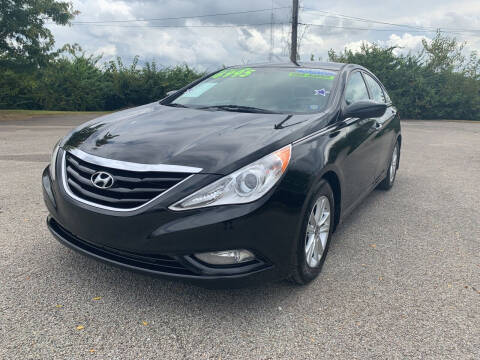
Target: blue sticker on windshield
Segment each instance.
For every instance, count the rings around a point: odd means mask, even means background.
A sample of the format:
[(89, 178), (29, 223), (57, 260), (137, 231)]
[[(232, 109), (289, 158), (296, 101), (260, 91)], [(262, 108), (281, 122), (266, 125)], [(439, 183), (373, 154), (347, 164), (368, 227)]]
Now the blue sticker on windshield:
[(314, 90), (314, 95), (317, 95), (326, 96), (326, 90), (324, 89), (320, 89), (318, 90)]
[(317, 69), (296, 69), (295, 72), (289, 72), (289, 76), (291, 77), (302, 78), (319, 79), (334, 80), (335, 78), (336, 73), (334, 72)]
[(336, 72), (324, 70), (322, 69), (312, 69), (304, 68), (302, 69), (298, 69), (294, 70), (298, 73), (307, 74), (317, 75), (330, 76), (335, 76), (336, 74)]
[(213, 83), (207, 82), (209, 83), (202, 83), (197, 85), (192, 88), (187, 90), (181, 97), (187, 97), (191, 98), (193, 97), (197, 97), (201, 95), (216, 85), (217, 85), (217, 83)]

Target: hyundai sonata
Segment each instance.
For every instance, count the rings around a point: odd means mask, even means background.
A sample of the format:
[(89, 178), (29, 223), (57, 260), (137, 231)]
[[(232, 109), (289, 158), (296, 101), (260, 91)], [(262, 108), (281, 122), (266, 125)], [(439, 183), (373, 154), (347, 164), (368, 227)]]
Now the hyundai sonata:
[(161, 101), (99, 117), (76, 128), (55, 146), (50, 163), (42, 175), (44, 199), (49, 211), (48, 228), (59, 241), (73, 249), (102, 261), (140, 272), (190, 281), (207, 286), (237, 287), (256, 282), (289, 278), (300, 284), (307, 284), (319, 274), (326, 257), (333, 231), (351, 210), (376, 187), (388, 189), (393, 185), (400, 158), (401, 136), (399, 116), (384, 87), (370, 71), (356, 64), (313, 63), (301, 64), (267, 64), (226, 68), (208, 75), (177, 91), (171, 92)]

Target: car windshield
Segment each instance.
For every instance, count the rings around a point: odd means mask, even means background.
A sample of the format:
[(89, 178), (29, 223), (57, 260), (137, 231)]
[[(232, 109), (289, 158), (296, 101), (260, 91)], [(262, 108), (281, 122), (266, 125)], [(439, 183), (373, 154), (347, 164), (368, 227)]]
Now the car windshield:
[(223, 70), (213, 75), (194, 86), (166, 105), (183, 107), (204, 108), (215, 110), (239, 111), (248, 112), (295, 113), (313, 113), (322, 111), (326, 107), (337, 72), (318, 68), (282, 68), (250, 67), (238, 67)]

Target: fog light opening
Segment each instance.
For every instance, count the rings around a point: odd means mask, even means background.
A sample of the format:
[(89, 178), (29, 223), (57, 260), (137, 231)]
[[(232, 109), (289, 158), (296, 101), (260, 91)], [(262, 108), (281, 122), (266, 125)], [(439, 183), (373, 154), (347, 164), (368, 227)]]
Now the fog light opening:
[(251, 261), (255, 259), (255, 257), (252, 252), (244, 249), (238, 249), (234, 250), (230, 250), (213, 252), (197, 253), (193, 255), (201, 261), (213, 265), (232, 265), (244, 263)]

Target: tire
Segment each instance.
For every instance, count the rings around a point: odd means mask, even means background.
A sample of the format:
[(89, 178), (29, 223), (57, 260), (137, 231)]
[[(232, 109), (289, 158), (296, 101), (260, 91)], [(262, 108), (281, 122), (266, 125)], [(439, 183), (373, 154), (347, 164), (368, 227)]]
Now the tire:
[(379, 189), (386, 190), (390, 190), (393, 186), (395, 181), (397, 169), (398, 169), (398, 161), (400, 157), (400, 147), (398, 142), (397, 142), (392, 153), (388, 167), (386, 176), (378, 186)]
[[(292, 263), (293, 265), (291, 280), (298, 285), (304, 285), (315, 279), (321, 271), (327, 254), (334, 225), (334, 215), (335, 213), (333, 192), (330, 186), (326, 181), (322, 180), (314, 194), (310, 199), (303, 218), (301, 231), (299, 237), (296, 241), (296, 249)], [(315, 244), (318, 246), (315, 251), (310, 251)], [(320, 221), (313, 226), (313, 222), (318, 220)], [(317, 211), (321, 211), (322, 217)], [(312, 246), (312, 242), (317, 241)], [(328, 219), (325, 214), (328, 213)]]

